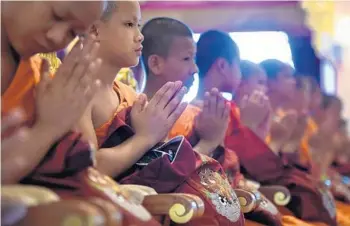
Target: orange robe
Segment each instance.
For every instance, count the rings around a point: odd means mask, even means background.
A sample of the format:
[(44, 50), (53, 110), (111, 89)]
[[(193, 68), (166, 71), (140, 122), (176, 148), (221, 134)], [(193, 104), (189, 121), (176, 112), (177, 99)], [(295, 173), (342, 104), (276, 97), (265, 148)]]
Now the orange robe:
[[(183, 135), (187, 137), (191, 137), (194, 131), (194, 124), (195, 118), (200, 112), (200, 108), (196, 107), (192, 105), (189, 105), (176, 123), (172, 129), (169, 134), (169, 138), (171, 138), (179, 135)], [(243, 178), (239, 171), (239, 163), (237, 159), (235, 162), (234, 158), (229, 158), (226, 156), (232, 156), (230, 149), (225, 149), (224, 156), (218, 161), (222, 164), (225, 171), (229, 177), (238, 177)], [(321, 223), (307, 223), (304, 221), (298, 219), (293, 216), (288, 215), (282, 217), (281, 221), (283, 225), (303, 225), (307, 226), (308, 225), (317, 225), (322, 226), (326, 224)], [(231, 134), (237, 132), (231, 125), (234, 124), (231, 122), (239, 117), (239, 112), (238, 108), (232, 108), (231, 115), (231, 120), (230, 125), (227, 131), (227, 138)], [(236, 165), (237, 171), (232, 171), (233, 165)]]
[[(154, 158), (148, 164), (141, 166), (136, 163), (131, 168), (115, 179), (122, 183), (145, 185), (153, 188), (159, 193), (172, 193), (172, 192), (193, 194), (198, 196), (205, 202), (205, 213), (201, 218), (190, 221), (187, 225), (195, 226), (198, 225), (226, 225), (230, 226), (239, 225), (244, 225), (244, 217), (240, 210), (239, 202), (230, 185), (220, 165), (213, 159), (196, 153), (184, 137), (178, 137), (171, 143), (160, 144), (156, 146), (158, 150), (168, 151), (171, 150), (176, 155), (175, 159), (171, 163), (168, 156), (165, 155), (160, 157)], [(100, 148), (110, 148), (118, 145), (134, 135), (129, 116), (131, 108), (136, 96), (134, 91), (130, 89), (120, 82), (116, 82), (114, 88), (119, 97), (120, 104), (112, 118), (99, 128), (96, 129), (97, 138)]]
[[(149, 224), (153, 226), (157, 226), (160, 224), (151, 218), (152, 217), (142, 220), (135, 215), (129, 207), (130, 204), (126, 197), (120, 197), (117, 204), (107, 193), (120, 196), (119, 190), (114, 187), (117, 184), (104, 175), (98, 174), (93, 168), (93, 164), (92, 151), (90, 145), (81, 139), (81, 134), (73, 132), (69, 132), (53, 145), (37, 167), (20, 182), (22, 183), (43, 186), (51, 189), (56, 192), (63, 198), (70, 198), (78, 196), (89, 197), (99, 197), (112, 202), (122, 211), (124, 225), (140, 225)], [(13, 108), (20, 107), (24, 110), (27, 119), (25, 124), (31, 127), (35, 121), (35, 87), (40, 79), (40, 75), (41, 59), (37, 55), (27, 60), (21, 61), (14, 78), (8, 89), (2, 96), (2, 114), (6, 116)], [(93, 180), (97, 177), (106, 182), (102, 185)], [(109, 190), (102, 192), (107, 186)]]

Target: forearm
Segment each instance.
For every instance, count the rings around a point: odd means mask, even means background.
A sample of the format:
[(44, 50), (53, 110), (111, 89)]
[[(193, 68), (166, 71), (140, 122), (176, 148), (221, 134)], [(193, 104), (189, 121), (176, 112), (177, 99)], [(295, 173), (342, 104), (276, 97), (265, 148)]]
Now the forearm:
[(146, 137), (139, 137), (135, 135), (127, 140), (121, 144), (112, 148), (105, 148), (101, 149), (96, 153), (97, 165), (97, 169), (102, 172), (112, 177), (116, 177), (118, 176), (137, 162), (148, 150), (152, 148), (153, 145), (149, 144)]
[(23, 141), (18, 141), (17, 146), (10, 150), (2, 150), (2, 158), (1, 162), (2, 164), (1, 168), (2, 172), (2, 183), (6, 184), (17, 183), (24, 177), (34, 170), (39, 164), (45, 156), (51, 147), (58, 138), (54, 130), (42, 127), (39, 125), (34, 125), (34, 127), (30, 128), (28, 132), (28, 137)]

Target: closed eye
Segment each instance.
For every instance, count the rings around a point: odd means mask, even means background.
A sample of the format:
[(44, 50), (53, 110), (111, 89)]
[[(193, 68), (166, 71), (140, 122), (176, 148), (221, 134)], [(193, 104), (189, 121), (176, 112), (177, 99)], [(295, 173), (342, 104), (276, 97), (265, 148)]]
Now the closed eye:
[(126, 25), (126, 26), (131, 28), (134, 27), (135, 24), (131, 22), (128, 22), (124, 24)]

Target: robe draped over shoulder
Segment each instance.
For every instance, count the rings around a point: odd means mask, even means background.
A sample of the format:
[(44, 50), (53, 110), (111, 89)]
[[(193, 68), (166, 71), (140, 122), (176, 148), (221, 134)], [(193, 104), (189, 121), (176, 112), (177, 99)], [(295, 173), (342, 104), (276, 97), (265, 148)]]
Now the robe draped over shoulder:
[(290, 191), (292, 195), (292, 200), (287, 206), (298, 218), (312, 222), (320, 221), (329, 225), (336, 225), (335, 218), (335, 210), (328, 196), (321, 193), (317, 185), (313, 183), (306, 173), (283, 161), (275, 154), (270, 150), (266, 143), (259, 138), (250, 130), (241, 124), (239, 119), (236, 114), (237, 108), (235, 104), (231, 101), (231, 121), (225, 141), (225, 145), (236, 152), (241, 164), (241, 170), (244, 175), (263, 184), (273, 184), (286, 186)]
[[(234, 151), (226, 147), (217, 149), (213, 156), (223, 167), (228, 177), (232, 181), (231, 186), (236, 187), (239, 181), (245, 177), (240, 173), (239, 166), (239, 159)], [(199, 114), (201, 110), (199, 107), (192, 105), (188, 105), (184, 112), (180, 117), (170, 132), (168, 136), (170, 138), (175, 137), (181, 135), (188, 137), (192, 144), (195, 144), (193, 137), (195, 137), (194, 126), (195, 117)], [(274, 215), (270, 213), (271, 209), (267, 211), (261, 210), (260, 215), (256, 214), (251, 216), (253, 220), (260, 218), (266, 222), (267, 219), (270, 220), (269, 225), (277, 225), (281, 223)], [(289, 215), (286, 222), (295, 222), (293, 223), (285, 223), (282, 225), (304, 225), (298, 223), (304, 222), (295, 218), (296, 221), (293, 221), (294, 217)], [(231, 112), (231, 119), (230, 125), (232, 124), (232, 120), (239, 118), (239, 112), (238, 108), (234, 108)], [(233, 126), (229, 126), (227, 132), (227, 136), (234, 132)], [(254, 222), (249, 222), (248, 220), (247, 225), (254, 224)], [(284, 221), (284, 215), (282, 218), (282, 224)], [(270, 201), (266, 200), (267, 204)]]
[[(83, 197), (99, 197), (113, 202), (119, 208), (123, 215), (123, 223), (126, 225), (141, 225), (148, 224), (153, 226), (157, 226), (160, 224), (155, 221), (143, 207), (134, 205), (129, 202), (126, 197), (120, 198), (124, 196), (115, 189), (118, 185), (112, 183), (109, 189), (113, 196), (120, 196), (119, 203), (114, 202), (111, 197), (100, 192), (101, 184), (94, 183), (94, 180), (88, 178), (98, 178), (95, 176), (91, 177), (91, 172), (94, 172), (94, 152), (89, 143), (83, 140), (81, 134), (74, 132), (68, 132), (50, 148), (38, 166), (30, 173), (21, 180), (21, 184), (28, 184), (42, 186), (49, 188), (65, 199), (73, 198), (78, 196)], [(26, 118), (25, 124), (30, 127), (35, 123), (35, 89), (40, 79), (41, 58), (38, 55), (21, 62), (20, 63), (12, 83), (2, 96), (2, 115), (6, 115), (14, 108), (20, 107), (24, 110)], [(133, 213), (131, 208), (126, 208), (131, 206), (138, 208), (146, 212), (146, 218), (142, 219)], [(98, 174), (100, 180), (108, 180), (107, 176)]]
[[(195, 226), (198, 225), (233, 225), (244, 225), (244, 218), (240, 208), (238, 198), (231, 187), (227, 178), (219, 163), (215, 160), (199, 154), (193, 151), (192, 147), (183, 136), (175, 138), (176, 142), (171, 142), (161, 143), (154, 148), (161, 150), (171, 150), (177, 153), (175, 160), (171, 161), (167, 155), (154, 159), (145, 166), (140, 167), (140, 165), (136, 164), (115, 179), (121, 183), (137, 184), (149, 186), (153, 188), (159, 193), (169, 193), (176, 192), (193, 194), (198, 196), (205, 202), (205, 213), (201, 218), (190, 221), (187, 225)], [(116, 146), (120, 144), (134, 135), (130, 120), (130, 112), (132, 104), (120, 98), (120, 103), (125, 103), (123, 108), (119, 108), (113, 118), (97, 129), (100, 148), (108, 148)], [(119, 97), (123, 96), (123, 93), (118, 93)], [(116, 89), (117, 92), (123, 92), (119, 89)]]

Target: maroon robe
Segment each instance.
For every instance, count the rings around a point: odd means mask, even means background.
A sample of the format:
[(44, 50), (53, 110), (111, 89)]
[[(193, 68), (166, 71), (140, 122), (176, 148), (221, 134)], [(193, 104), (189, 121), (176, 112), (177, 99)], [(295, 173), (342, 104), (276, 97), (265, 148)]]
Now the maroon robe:
[[(303, 220), (323, 222), (329, 225), (336, 225), (335, 209), (333, 199), (329, 192), (319, 187), (307, 174), (284, 161), (272, 152), (266, 144), (257, 136), (252, 131), (240, 124), (239, 118), (235, 117), (235, 115), (231, 114), (231, 132), (226, 136), (225, 145), (236, 152), (241, 164), (241, 170), (244, 175), (249, 178), (259, 182), (265, 185), (281, 185), (286, 187), (290, 190), (292, 197), (291, 201), (287, 206), (297, 217)], [(232, 108), (235, 109), (235, 104), (232, 102)]]
[[(164, 151), (173, 150), (177, 151), (176, 158), (172, 163), (166, 155), (153, 160), (148, 165), (141, 167), (134, 165), (122, 175), (115, 179), (122, 183), (135, 184), (149, 186), (153, 188), (159, 193), (170, 193), (174, 192), (194, 194), (200, 197), (205, 202), (205, 210), (204, 215), (200, 218), (191, 221), (184, 225), (196, 226), (197, 225), (215, 225), (219, 226), (230, 225), (244, 225), (244, 217), (240, 210), (239, 200), (231, 188), (219, 163), (212, 159), (198, 154), (193, 151), (192, 147), (184, 137), (177, 137), (180, 141), (174, 146), (167, 143), (157, 148)], [(109, 148), (120, 144), (135, 134), (131, 127), (129, 118), (130, 108), (127, 108), (118, 113), (107, 128), (108, 130), (104, 139), (98, 138), (101, 142), (101, 148)]]

